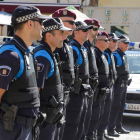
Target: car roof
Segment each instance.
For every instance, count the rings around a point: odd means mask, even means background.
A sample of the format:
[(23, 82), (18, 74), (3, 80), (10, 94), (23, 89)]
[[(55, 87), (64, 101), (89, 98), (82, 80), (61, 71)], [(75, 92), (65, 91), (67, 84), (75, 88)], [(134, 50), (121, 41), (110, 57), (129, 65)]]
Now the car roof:
[(128, 50), (124, 53), (129, 54), (140, 54), (140, 50)]

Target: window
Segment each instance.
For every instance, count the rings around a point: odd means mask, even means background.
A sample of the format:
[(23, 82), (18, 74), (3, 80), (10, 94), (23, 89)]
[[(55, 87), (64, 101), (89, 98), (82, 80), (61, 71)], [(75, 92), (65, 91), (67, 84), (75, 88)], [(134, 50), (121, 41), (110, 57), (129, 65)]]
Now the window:
[(111, 26), (111, 33), (115, 33), (118, 37), (119, 36), (123, 34), (128, 36), (129, 34), (129, 26)]
[(89, 6), (98, 6), (98, 0), (90, 0), (90, 2)]
[(136, 53), (128, 54), (127, 55), (127, 56), (129, 64), (130, 74), (140, 74), (140, 63), (139, 62), (140, 58), (140, 54), (138, 50), (137, 52), (139, 53), (134, 54)]

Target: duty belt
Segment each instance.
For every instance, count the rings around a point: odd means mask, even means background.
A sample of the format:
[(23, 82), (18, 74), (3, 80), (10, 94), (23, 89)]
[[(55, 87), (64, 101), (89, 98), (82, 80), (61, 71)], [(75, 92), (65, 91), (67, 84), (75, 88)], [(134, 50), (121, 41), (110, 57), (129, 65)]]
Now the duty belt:
[(2, 103), (0, 107), (4, 112), (4, 114), (1, 110), (0, 113), (0, 118), (3, 122), (4, 124), (4, 128), (7, 130), (12, 131), (16, 122), (16, 124), (25, 125), (26, 127), (30, 127), (35, 126), (37, 119), (38, 118), (33, 118), (22, 116), (18, 116), (16, 113), (18, 112), (14, 111), (17, 107), (13, 105), (10, 107), (9, 108), (6, 104)]

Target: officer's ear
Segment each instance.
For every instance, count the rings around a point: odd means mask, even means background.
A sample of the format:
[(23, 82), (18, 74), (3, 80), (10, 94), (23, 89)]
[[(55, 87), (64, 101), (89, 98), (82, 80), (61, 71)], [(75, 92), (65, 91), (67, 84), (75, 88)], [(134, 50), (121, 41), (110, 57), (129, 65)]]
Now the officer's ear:
[(50, 40), (51, 40), (53, 35), (49, 32), (46, 33), (46, 38)]
[(31, 28), (33, 27), (33, 21), (29, 20), (27, 22), (28, 27)]
[(120, 45), (120, 42), (118, 42), (118, 45)]
[(76, 31), (75, 29), (74, 34), (77, 35), (78, 33), (77, 29)]

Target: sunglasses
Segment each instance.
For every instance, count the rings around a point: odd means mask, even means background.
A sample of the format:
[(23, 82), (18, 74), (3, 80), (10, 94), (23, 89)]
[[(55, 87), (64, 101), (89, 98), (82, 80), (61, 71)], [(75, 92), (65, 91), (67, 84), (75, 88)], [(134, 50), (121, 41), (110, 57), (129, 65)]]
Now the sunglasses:
[(129, 44), (129, 42), (122, 42), (125, 44)]
[(100, 29), (98, 28), (93, 28), (95, 27), (91, 28), (94, 30), (92, 31), (98, 31)]
[(104, 40), (102, 41), (108, 42), (110, 40), (106, 39), (98, 39), (100, 40)]
[(42, 19), (36, 20), (38, 19), (30, 19), (30, 20), (39, 22), (41, 26), (42, 24), (43, 26), (43, 20)]
[(75, 21), (70, 20), (66, 20), (62, 22), (67, 22), (72, 25), (75, 25)]
[[(112, 42), (115, 43), (117, 42), (117, 40), (113, 40), (112, 38)], [(111, 41), (110, 39), (109, 41)]]
[(82, 29), (81, 28), (82, 32), (86, 32), (90, 29)]

